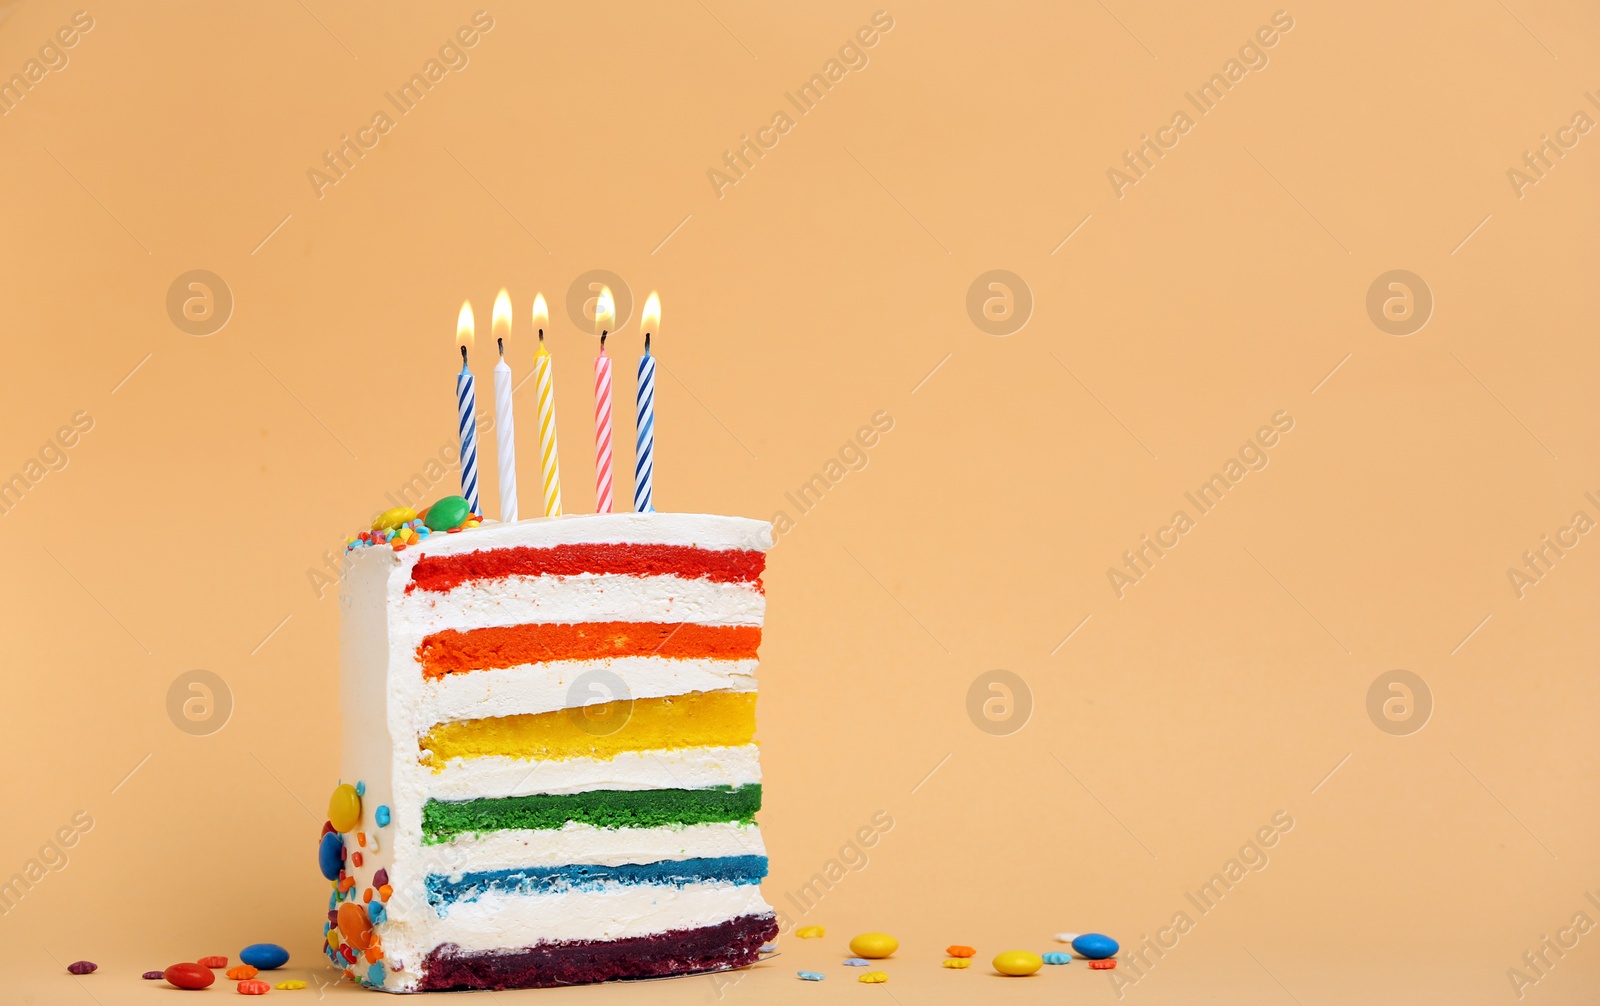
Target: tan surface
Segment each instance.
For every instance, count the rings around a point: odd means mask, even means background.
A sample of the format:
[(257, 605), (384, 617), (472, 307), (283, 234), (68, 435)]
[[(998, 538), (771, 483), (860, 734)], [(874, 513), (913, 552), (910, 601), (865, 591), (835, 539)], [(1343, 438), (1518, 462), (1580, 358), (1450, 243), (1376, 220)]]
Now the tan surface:
[[(325, 3), (93, 8), (94, 27), (0, 122), (6, 368), (0, 470), (17, 471), (80, 409), (94, 420), (68, 456), (2, 518), (6, 827), (0, 829), (0, 876), (20, 869), (76, 812), (94, 824), (0, 924), (0, 983), (9, 1002), (107, 1004), (157, 1000), (133, 975), (201, 954), (277, 939), (314, 966), (323, 885), (312, 864), (322, 805), (336, 778), (335, 605), (307, 573), (452, 436), (452, 333), (463, 297), (487, 311), (509, 286), (517, 312), (512, 363), (528, 374), (528, 305), (543, 290), (553, 314), (565, 490), (570, 510), (592, 506), (588, 364), (595, 343), (564, 316), (568, 285), (603, 267), (626, 277), (636, 306), (653, 288), (664, 300), (657, 483), (661, 507), (799, 519), (771, 558), (761, 731), (768, 791), (769, 898), (805, 924), (826, 923), (829, 939), (784, 941), (782, 958), (720, 991), (729, 1003), (891, 997), (897, 1003), (1104, 1001), (1112, 981), (1078, 964), (1004, 982), (982, 965), (1011, 946), (1049, 949), (1049, 934), (1097, 929), (1136, 943), (1184, 910), (1196, 925), (1134, 988), (1129, 1001), (1502, 1003), (1516, 1000), (1507, 971), (1581, 912), (1600, 923), (1600, 814), (1595, 811), (1599, 544), (1590, 535), (1519, 600), (1505, 572), (1580, 509), (1600, 518), (1594, 391), (1597, 132), (1581, 141), (1520, 199), (1506, 172), (1581, 110), (1600, 117), (1600, 13), (1576, 3), (1507, 0), (1396, 13), (1390, 5), (1307, 3), (1255, 70), (1118, 199), (1106, 172), (1227, 62), (1273, 9), (1241, 3), (1177, 10), (1128, 0), (979, 12), (933, 4), (890, 8), (895, 27), (720, 200), (706, 174), (827, 62), (875, 8), (833, 2), (776, 13), (709, 1), (491, 11), (494, 25), (451, 73), (322, 199), (306, 178), (326, 149), (386, 105), (475, 9)], [(1252, 473), (1119, 600), (1106, 577), (1276, 412), (1295, 421)], [(237, 299), (226, 328), (206, 338), (181, 333), (165, 312), (168, 287), (181, 272), (205, 268), (223, 277)], [(1364, 304), (1381, 273), (1405, 268), (1425, 278), (1436, 302), (1430, 324), (1409, 337), (1379, 331)], [(165, 708), (169, 684), (192, 668), (222, 677), (235, 702), (231, 722), (210, 737), (176, 729)], [(1009, 337), (983, 335), (963, 303), (981, 272), (1017, 272), (1032, 289), (1030, 323)], [(1295, 821), (1268, 863), (1203, 917), (1187, 900), (1279, 811)], [(1404, 668), (1423, 678), (1436, 703), (1420, 732), (1380, 732), (1365, 708), (1378, 675)], [(1021, 676), (1034, 702), (1021, 732), (981, 732), (967, 716), (968, 686), (984, 671)], [(880, 810), (895, 821), (866, 859), (802, 919), (788, 899)], [(895, 423), (809, 515), (783, 495), (797, 489), (880, 410)], [(0, 75), (22, 71), (71, 5), (11, 5), (0, 23)], [(1525, 995), (1542, 1005), (1585, 1001), (1600, 981), (1600, 933), (1589, 934)], [(837, 965), (852, 931), (894, 931), (905, 946), (880, 992)], [(618, 356), (618, 500), (629, 498), (636, 321), (613, 344)], [(524, 512), (537, 505), (531, 385), (520, 393)], [(709, 978), (655, 985), (651, 998), (705, 1003), (718, 997)], [(637, 1001), (639, 989), (577, 990), (549, 1001)], [(939, 969), (952, 941), (980, 948), (979, 968)], [(59, 966), (84, 956), (103, 966), (81, 984)], [(482, 407), (491, 397), (487, 351), (476, 357)], [(493, 452), (485, 449), (484, 499), (493, 514)], [(821, 986), (795, 981), (799, 967), (829, 972)]]

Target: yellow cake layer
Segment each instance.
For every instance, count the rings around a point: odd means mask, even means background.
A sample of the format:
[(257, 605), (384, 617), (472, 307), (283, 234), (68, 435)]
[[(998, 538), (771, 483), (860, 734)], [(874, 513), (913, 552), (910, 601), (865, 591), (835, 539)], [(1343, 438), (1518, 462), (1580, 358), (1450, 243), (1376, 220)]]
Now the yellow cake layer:
[(717, 746), (737, 746), (752, 743), (755, 731), (755, 692), (711, 691), (648, 699), (626, 700), (541, 713), (460, 721), (435, 725), (421, 738), (422, 760), (438, 772), (449, 759), (500, 756), (532, 760), (549, 760), (579, 757), (610, 759), (623, 752)]

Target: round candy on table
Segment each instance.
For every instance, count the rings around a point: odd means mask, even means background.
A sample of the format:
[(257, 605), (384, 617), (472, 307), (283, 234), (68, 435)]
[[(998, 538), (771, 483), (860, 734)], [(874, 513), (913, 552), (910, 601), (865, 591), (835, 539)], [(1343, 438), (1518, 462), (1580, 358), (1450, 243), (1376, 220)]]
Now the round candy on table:
[(879, 932), (867, 932), (854, 937), (849, 944), (850, 951), (859, 957), (871, 959), (881, 959), (891, 956), (898, 948), (898, 941), (890, 935)]
[(797, 972), (798, 977), (807, 981), (821, 981), (825, 978), (824, 974), (812, 971), (801, 970)]
[(271, 991), (271, 985), (264, 981), (253, 979), (239, 981), (236, 990), (240, 995), (264, 995)]
[(952, 957), (967, 958), (973, 957), (976, 952), (975, 948), (964, 945), (952, 945), (946, 948), (947, 954)]
[(197, 963), (186, 962), (172, 965), (163, 971), (163, 978), (170, 984), (180, 989), (195, 990), (207, 988), (214, 983), (215, 977), (212, 970)]
[(81, 960), (68, 965), (66, 970), (75, 975), (83, 975), (92, 973), (97, 969), (97, 965), (91, 961)]
[(429, 507), (424, 518), (426, 526), (433, 531), (446, 531), (460, 526), (470, 514), (470, 508), (466, 500), (460, 496), (449, 496), (441, 499)]
[(1077, 939), (1080, 934), (1074, 933), (1056, 933), (1053, 938), (1057, 941), (1070, 944), (1073, 940)]
[(319, 846), (318, 859), (320, 871), (325, 878), (331, 881), (338, 880), (342, 865), (343, 842), (340, 833), (330, 832), (323, 835)]
[(278, 945), (270, 943), (258, 943), (246, 947), (239, 952), (239, 960), (261, 970), (272, 970), (281, 967), (288, 962), (290, 955), (286, 949)]
[(1112, 957), (1119, 951), (1119, 945), (1117, 941), (1105, 935), (1093, 933), (1078, 936), (1070, 942), (1075, 953), (1083, 957), (1092, 960), (1098, 960)]
[(1064, 965), (1069, 963), (1073, 959), (1069, 953), (1057, 951), (1043, 953), (1042, 958), (1045, 964), (1050, 965)]
[(415, 510), (409, 507), (398, 507), (387, 510), (372, 521), (371, 531), (397, 528), (415, 519), (417, 515)]
[(1014, 950), (1000, 953), (992, 960), (993, 967), (1000, 974), (1010, 976), (1029, 976), (1040, 970), (1044, 962), (1040, 956), (1028, 951)]
[(144, 972), (140, 977), (145, 980), (161, 980), (164, 976), (164, 972), (157, 970)]
[(349, 784), (340, 784), (330, 797), (328, 818), (337, 832), (349, 832), (359, 824), (361, 816), (361, 798), (355, 787)]

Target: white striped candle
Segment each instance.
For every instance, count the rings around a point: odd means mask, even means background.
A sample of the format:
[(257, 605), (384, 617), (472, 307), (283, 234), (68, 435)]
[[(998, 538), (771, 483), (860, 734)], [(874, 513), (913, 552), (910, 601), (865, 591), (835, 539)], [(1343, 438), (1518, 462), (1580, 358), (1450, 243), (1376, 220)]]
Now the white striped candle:
[(542, 329), (539, 348), (534, 362), (540, 441), (544, 510), (544, 516), (561, 516), (562, 512), (559, 460), (553, 390), (552, 359), (544, 343)]
[(636, 403), (637, 407), (636, 423), (637, 427), (634, 506), (636, 512), (644, 513), (655, 512), (653, 498), (654, 398), (656, 363), (650, 352), (650, 336), (647, 331), (645, 339), (645, 352), (639, 361)]

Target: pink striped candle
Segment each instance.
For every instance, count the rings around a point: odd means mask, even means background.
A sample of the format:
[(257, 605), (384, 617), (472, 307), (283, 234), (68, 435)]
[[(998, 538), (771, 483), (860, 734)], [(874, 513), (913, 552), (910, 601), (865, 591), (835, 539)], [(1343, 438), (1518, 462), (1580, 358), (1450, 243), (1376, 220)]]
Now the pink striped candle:
[(597, 513), (609, 513), (613, 511), (612, 433), (612, 361), (605, 351), (605, 333), (602, 331), (600, 351), (594, 363), (596, 404), (595, 420)]

